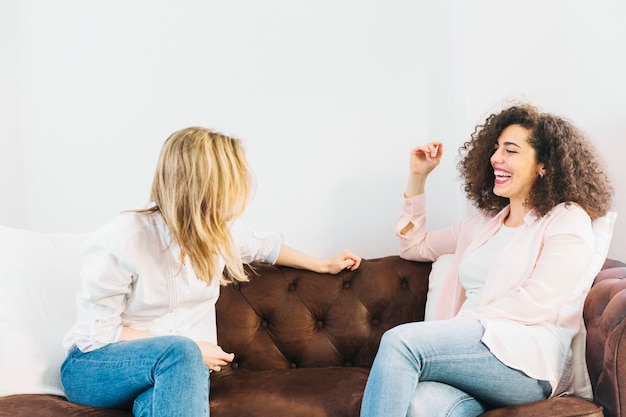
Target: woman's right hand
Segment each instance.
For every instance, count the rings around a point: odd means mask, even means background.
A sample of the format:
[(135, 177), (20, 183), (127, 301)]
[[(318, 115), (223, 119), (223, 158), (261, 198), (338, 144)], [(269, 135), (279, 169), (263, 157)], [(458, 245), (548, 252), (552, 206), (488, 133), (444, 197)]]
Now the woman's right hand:
[(223, 351), (221, 347), (213, 343), (209, 342), (197, 342), (198, 346), (200, 347), (205, 365), (212, 371), (217, 372), (221, 371), (222, 367), (233, 361), (234, 357), (234, 353), (227, 353)]
[(410, 157), (410, 169), (411, 175), (426, 176), (440, 163), (443, 149), (443, 144), (440, 142), (431, 142), (424, 145), (418, 146), (411, 150)]
[(405, 197), (410, 197), (424, 193), (425, 183), (427, 177), (441, 161), (443, 146), (442, 142), (431, 142), (424, 145), (417, 146), (410, 151), (410, 173), (405, 193)]

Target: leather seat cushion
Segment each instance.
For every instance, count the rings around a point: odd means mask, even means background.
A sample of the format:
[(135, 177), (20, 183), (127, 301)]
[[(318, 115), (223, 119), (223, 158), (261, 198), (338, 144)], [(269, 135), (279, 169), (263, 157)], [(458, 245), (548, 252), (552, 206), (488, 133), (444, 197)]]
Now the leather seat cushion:
[(335, 417), (357, 417), (369, 370), (361, 367), (328, 367), (324, 368), (307, 368), (255, 371), (242, 370), (211, 378), (211, 417), (254, 417), (258, 416), (289, 417), (296, 415), (302, 416), (309, 415)]

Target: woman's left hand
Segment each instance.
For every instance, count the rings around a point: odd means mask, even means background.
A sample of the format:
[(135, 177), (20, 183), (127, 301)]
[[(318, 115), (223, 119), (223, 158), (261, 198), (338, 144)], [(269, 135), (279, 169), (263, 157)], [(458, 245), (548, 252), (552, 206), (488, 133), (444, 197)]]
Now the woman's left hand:
[(308, 270), (320, 273), (325, 273), (336, 274), (345, 269), (356, 270), (359, 266), (361, 262), (361, 257), (348, 250), (344, 250), (336, 255), (326, 259), (322, 259), (314, 257), (283, 244), (282, 244), (275, 264)]
[(327, 268), (327, 272), (331, 274), (336, 274), (345, 269), (348, 269), (352, 271), (356, 270), (359, 266), (361, 262), (361, 257), (355, 254), (348, 250), (343, 250), (338, 254), (332, 257), (325, 260), (324, 263)]

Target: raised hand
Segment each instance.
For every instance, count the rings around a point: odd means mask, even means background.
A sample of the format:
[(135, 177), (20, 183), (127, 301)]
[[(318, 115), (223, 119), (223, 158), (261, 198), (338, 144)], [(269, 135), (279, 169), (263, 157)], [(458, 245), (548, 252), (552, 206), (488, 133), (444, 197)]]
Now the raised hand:
[(432, 142), (418, 146), (411, 150), (410, 155), (410, 171), (411, 175), (421, 175), (426, 176), (440, 163), (443, 150), (443, 144), (440, 142)]
[(411, 197), (423, 193), (427, 176), (440, 164), (443, 151), (443, 144), (440, 142), (431, 142), (424, 145), (417, 146), (410, 151), (410, 172), (405, 193), (405, 197)]

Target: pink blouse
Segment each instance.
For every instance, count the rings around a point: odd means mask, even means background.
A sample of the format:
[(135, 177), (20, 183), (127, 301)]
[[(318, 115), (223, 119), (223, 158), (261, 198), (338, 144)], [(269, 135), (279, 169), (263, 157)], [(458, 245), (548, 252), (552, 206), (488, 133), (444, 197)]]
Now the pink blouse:
[[(478, 212), (453, 226), (432, 232), (426, 231), (426, 197), (422, 194), (405, 199), (401, 215), (396, 226), (396, 234), (400, 240), (400, 256), (405, 259), (419, 261), (435, 261), (440, 255), (454, 253), (453, 267), (447, 275), (442, 277), (442, 290), (438, 299), (428, 301), (434, 305), (434, 319), (464, 318), (480, 320), (485, 329), (483, 341), (499, 360), (511, 367), (520, 370), (535, 379), (546, 380), (551, 383), (554, 396), (567, 389), (558, 383), (569, 378), (572, 339), (580, 329), (584, 299), (591, 285), (583, 276), (595, 245), (591, 219), (581, 207), (575, 204), (559, 204), (543, 217), (538, 217), (531, 211), (511, 239), (498, 251), (488, 274), (479, 306), (458, 313), (465, 298), (465, 292), (458, 278), (458, 265), (464, 256), (482, 245), (498, 231), (509, 211), (508, 206), (493, 217)], [(399, 233), (410, 221), (415, 226), (403, 236)]]

